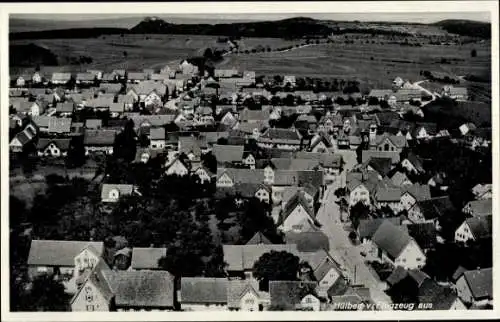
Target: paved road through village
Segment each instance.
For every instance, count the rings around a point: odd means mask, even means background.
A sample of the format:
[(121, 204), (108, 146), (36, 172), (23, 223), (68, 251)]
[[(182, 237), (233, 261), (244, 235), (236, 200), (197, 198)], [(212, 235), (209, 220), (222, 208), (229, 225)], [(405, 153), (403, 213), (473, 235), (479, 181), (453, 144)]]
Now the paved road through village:
[(338, 261), (346, 270), (345, 274), (353, 284), (362, 284), (370, 289), (371, 296), (375, 303), (383, 305), (390, 304), (392, 300), (382, 290), (382, 285), (378, 278), (374, 276), (365, 263), (363, 258), (356, 247), (351, 243), (348, 237), (348, 233), (344, 228), (344, 224), (340, 219), (341, 214), (339, 206), (335, 201), (337, 199), (333, 192), (338, 188), (345, 185), (345, 170), (337, 178), (335, 182), (329, 185), (325, 192), (323, 202), (317, 213), (317, 218), (322, 226), (322, 230), (329, 237), (330, 251), (332, 257)]

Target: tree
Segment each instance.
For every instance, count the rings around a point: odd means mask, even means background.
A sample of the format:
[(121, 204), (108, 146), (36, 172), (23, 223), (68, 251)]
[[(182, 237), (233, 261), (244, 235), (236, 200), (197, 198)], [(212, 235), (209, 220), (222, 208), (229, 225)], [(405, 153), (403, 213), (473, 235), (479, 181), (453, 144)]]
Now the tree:
[(216, 157), (212, 154), (211, 150), (210, 152), (206, 153), (201, 156), (202, 164), (207, 168), (213, 173), (217, 173), (217, 162)]
[(133, 120), (128, 120), (123, 131), (116, 136), (115, 139), (113, 149), (113, 156), (117, 159), (122, 159), (129, 162), (134, 160), (136, 155), (137, 134), (134, 129), (134, 124)]
[(203, 57), (205, 57), (207, 59), (212, 59), (213, 57), (213, 53), (211, 49), (209, 48), (207, 48), (204, 53)]
[(350, 208), (350, 212), (349, 219), (351, 220), (352, 224), (356, 230), (359, 225), (359, 221), (362, 219), (368, 219), (370, 214), (370, 210), (369, 206), (365, 205), (363, 202), (359, 201), (354, 205)]
[(338, 198), (342, 197), (346, 195), (346, 189), (341, 187), (337, 189), (334, 192), (335, 196)]
[(244, 210), (239, 212), (237, 218), (240, 229), (240, 234), (241, 242), (245, 243), (258, 232), (262, 232), (273, 243), (283, 243), (283, 236), (278, 231), (274, 221), (269, 214), (270, 210), (268, 205), (265, 204), (256, 198), (251, 198), (245, 205)]
[(259, 281), (260, 289), (267, 292), (269, 288), (269, 281), (274, 281), (285, 280), (290, 281), (297, 280), (298, 276), (300, 260), (299, 257), (285, 251), (272, 251), (262, 255), (255, 263), (253, 267), (253, 273), (256, 279)]
[(30, 311), (69, 311), (69, 296), (65, 293), (65, 289), (63, 284), (50, 275), (42, 275), (37, 277), (33, 280), (27, 300), (30, 302), (26, 303)]
[(477, 56), (477, 52), (475, 48), (471, 50), (470, 54), (472, 58), (476, 57)]

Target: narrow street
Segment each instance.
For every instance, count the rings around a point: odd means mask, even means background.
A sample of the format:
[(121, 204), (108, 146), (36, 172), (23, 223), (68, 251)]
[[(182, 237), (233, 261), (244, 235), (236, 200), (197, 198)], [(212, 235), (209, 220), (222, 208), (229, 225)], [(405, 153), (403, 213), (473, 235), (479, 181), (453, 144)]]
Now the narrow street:
[(321, 223), (323, 232), (328, 236), (329, 240), (331, 256), (341, 264), (345, 270), (346, 277), (350, 280), (352, 284), (361, 285), (370, 288), (371, 296), (375, 303), (387, 304), (391, 303), (391, 299), (382, 290), (382, 283), (372, 273), (364, 262), (364, 259), (359, 252), (358, 248), (352, 244), (348, 237), (348, 233), (344, 228), (344, 223), (341, 222), (341, 215), (339, 205), (335, 202), (337, 198), (334, 194), (335, 190), (345, 184), (345, 171), (343, 171), (336, 181), (329, 186), (325, 192), (323, 202), (317, 214), (317, 220)]

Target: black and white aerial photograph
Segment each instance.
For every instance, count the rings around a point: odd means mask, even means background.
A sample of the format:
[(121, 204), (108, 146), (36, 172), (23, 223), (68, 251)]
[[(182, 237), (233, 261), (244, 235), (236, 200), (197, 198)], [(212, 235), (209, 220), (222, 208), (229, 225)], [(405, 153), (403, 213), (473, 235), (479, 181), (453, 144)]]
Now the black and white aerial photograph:
[(498, 59), (491, 11), (440, 11), (436, 2), (430, 12), (336, 12), (333, 4), (315, 13), (236, 12), (232, 13), (118, 13), (58, 13), (54, 3), (52, 13), (9, 13), (8, 18), (8, 79), (3, 78), (2, 119), (6, 124), (2, 156), (8, 167), (2, 178), (9, 183), (5, 195), (6, 253), (10, 312), (155, 312), (168, 319), (168, 312), (307, 311), (370, 312), (493, 310), (493, 212), (495, 201), (493, 183), (493, 140), (499, 111), (492, 113), (492, 104), (498, 100), (491, 58)]

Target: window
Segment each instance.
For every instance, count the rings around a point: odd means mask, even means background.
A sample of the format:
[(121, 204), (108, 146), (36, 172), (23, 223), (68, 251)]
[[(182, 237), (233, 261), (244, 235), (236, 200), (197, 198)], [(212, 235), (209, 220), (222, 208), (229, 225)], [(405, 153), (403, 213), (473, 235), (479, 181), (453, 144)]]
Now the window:
[(87, 305), (86, 308), (87, 311), (94, 311), (94, 305)]
[(404, 257), (402, 260), (405, 264), (406, 260)]
[(86, 294), (86, 301), (88, 302), (92, 302), (93, 300), (93, 295), (91, 294)]
[(254, 303), (254, 299), (246, 299), (245, 302), (245, 304), (253, 304)]
[(389, 145), (387, 142), (384, 146), (384, 151), (389, 151)]
[(416, 257), (416, 261), (420, 262), (422, 260), (419, 256), (417, 259)]
[(44, 266), (40, 266), (38, 267), (37, 268), (37, 272), (44, 273), (48, 272), (48, 268)]

